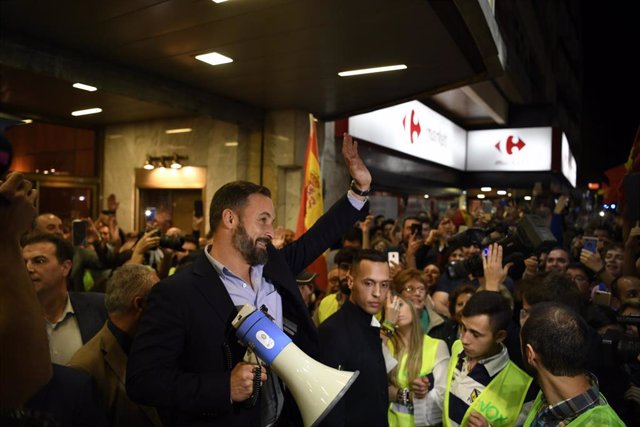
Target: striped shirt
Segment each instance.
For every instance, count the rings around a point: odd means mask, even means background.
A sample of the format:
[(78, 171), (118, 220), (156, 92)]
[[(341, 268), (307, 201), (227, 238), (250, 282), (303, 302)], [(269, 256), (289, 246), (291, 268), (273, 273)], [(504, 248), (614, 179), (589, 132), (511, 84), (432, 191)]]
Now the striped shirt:
[[(456, 427), (460, 425), (468, 409), (475, 400), (496, 376), (506, 367), (510, 360), (507, 349), (503, 346), (501, 351), (495, 355), (481, 360), (470, 370), (468, 370), (468, 363), (463, 351), (459, 354), (459, 358), (452, 379), (449, 395), (449, 405), (448, 412), (450, 425)], [(522, 425), (535, 399), (537, 390), (536, 386), (531, 386), (528, 391), (522, 410), (518, 418), (517, 425)]]

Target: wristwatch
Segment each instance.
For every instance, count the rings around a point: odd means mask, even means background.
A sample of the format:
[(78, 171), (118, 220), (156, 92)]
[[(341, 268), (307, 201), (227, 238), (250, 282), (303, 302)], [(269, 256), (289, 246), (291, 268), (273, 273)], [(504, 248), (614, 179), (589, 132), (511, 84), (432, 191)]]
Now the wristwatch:
[(352, 179), (350, 186), (350, 190), (357, 195), (363, 197), (368, 197), (369, 193), (370, 193), (371, 189), (370, 189), (363, 191), (359, 189), (356, 185), (356, 181)]

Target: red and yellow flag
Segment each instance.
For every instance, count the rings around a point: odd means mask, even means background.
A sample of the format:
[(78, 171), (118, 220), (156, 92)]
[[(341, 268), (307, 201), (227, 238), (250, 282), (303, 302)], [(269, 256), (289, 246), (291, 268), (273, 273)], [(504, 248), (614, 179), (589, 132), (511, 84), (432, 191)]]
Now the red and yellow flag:
[[(311, 113), (309, 116), (310, 128), (305, 157), (304, 176), (304, 181), (302, 189), (299, 214), (297, 224), (296, 237), (298, 238), (312, 226), (324, 213), (323, 204), (322, 184), (320, 172), (320, 166), (317, 143), (316, 121)], [(327, 267), (325, 257), (321, 256), (305, 269), (318, 274), (315, 281), (318, 286), (324, 290), (327, 284)]]

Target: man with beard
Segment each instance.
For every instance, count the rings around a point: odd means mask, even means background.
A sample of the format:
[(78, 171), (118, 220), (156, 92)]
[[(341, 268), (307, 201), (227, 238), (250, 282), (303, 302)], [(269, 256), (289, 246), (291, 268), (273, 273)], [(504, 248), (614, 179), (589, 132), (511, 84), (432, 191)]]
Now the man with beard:
[(129, 356), (126, 384), (128, 394), (133, 401), (158, 408), (164, 425), (223, 425), (227, 426), (272, 425), (279, 418), (280, 424), (302, 425), (297, 408), (288, 394), (283, 401), (279, 381), (274, 374), (251, 363), (242, 362), (246, 349), (239, 344), (231, 323), (237, 313), (237, 306), (250, 304), (267, 312), (301, 350), (314, 358), (317, 352), (318, 334), (297, 288), (295, 276), (340, 238), (355, 222), (367, 214), (366, 196), (370, 187), (371, 175), (358, 155), (357, 144), (345, 133), (342, 153), (353, 181), (348, 194), (339, 200), (298, 240), (278, 250), (270, 244), (274, 234), (274, 208), (268, 188), (248, 182), (227, 183), (214, 194), (210, 208), (210, 226), (213, 231), (212, 242), (190, 267), (160, 282), (152, 290)]
[(589, 351), (589, 338), (587, 325), (582, 318), (568, 307), (556, 302), (537, 303), (532, 309), (521, 331), (521, 341), (522, 355), (528, 370), (534, 375), (541, 389), (525, 422), (524, 426), (579, 426), (583, 425), (596, 426), (625, 426), (599, 391), (597, 379), (586, 370)]

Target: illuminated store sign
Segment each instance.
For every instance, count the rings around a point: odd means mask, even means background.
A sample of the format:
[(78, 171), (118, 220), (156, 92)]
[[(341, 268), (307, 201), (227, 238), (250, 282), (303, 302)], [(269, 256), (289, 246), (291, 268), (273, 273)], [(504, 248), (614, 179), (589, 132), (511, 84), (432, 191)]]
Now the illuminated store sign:
[(552, 127), (539, 128), (498, 129), (475, 131), (468, 131), (467, 136), (467, 158), (466, 171), (550, 171), (551, 167)]
[(349, 118), (349, 133), (357, 139), (362, 139), (378, 145), (429, 161), (461, 170), (465, 170), (466, 144), (466, 131), (449, 120), (417, 101), (412, 101), (406, 103)]
[(562, 135), (561, 158), (561, 169), (562, 173), (573, 187), (576, 188), (577, 172), (577, 167), (575, 159), (571, 152), (567, 137), (563, 131)]

